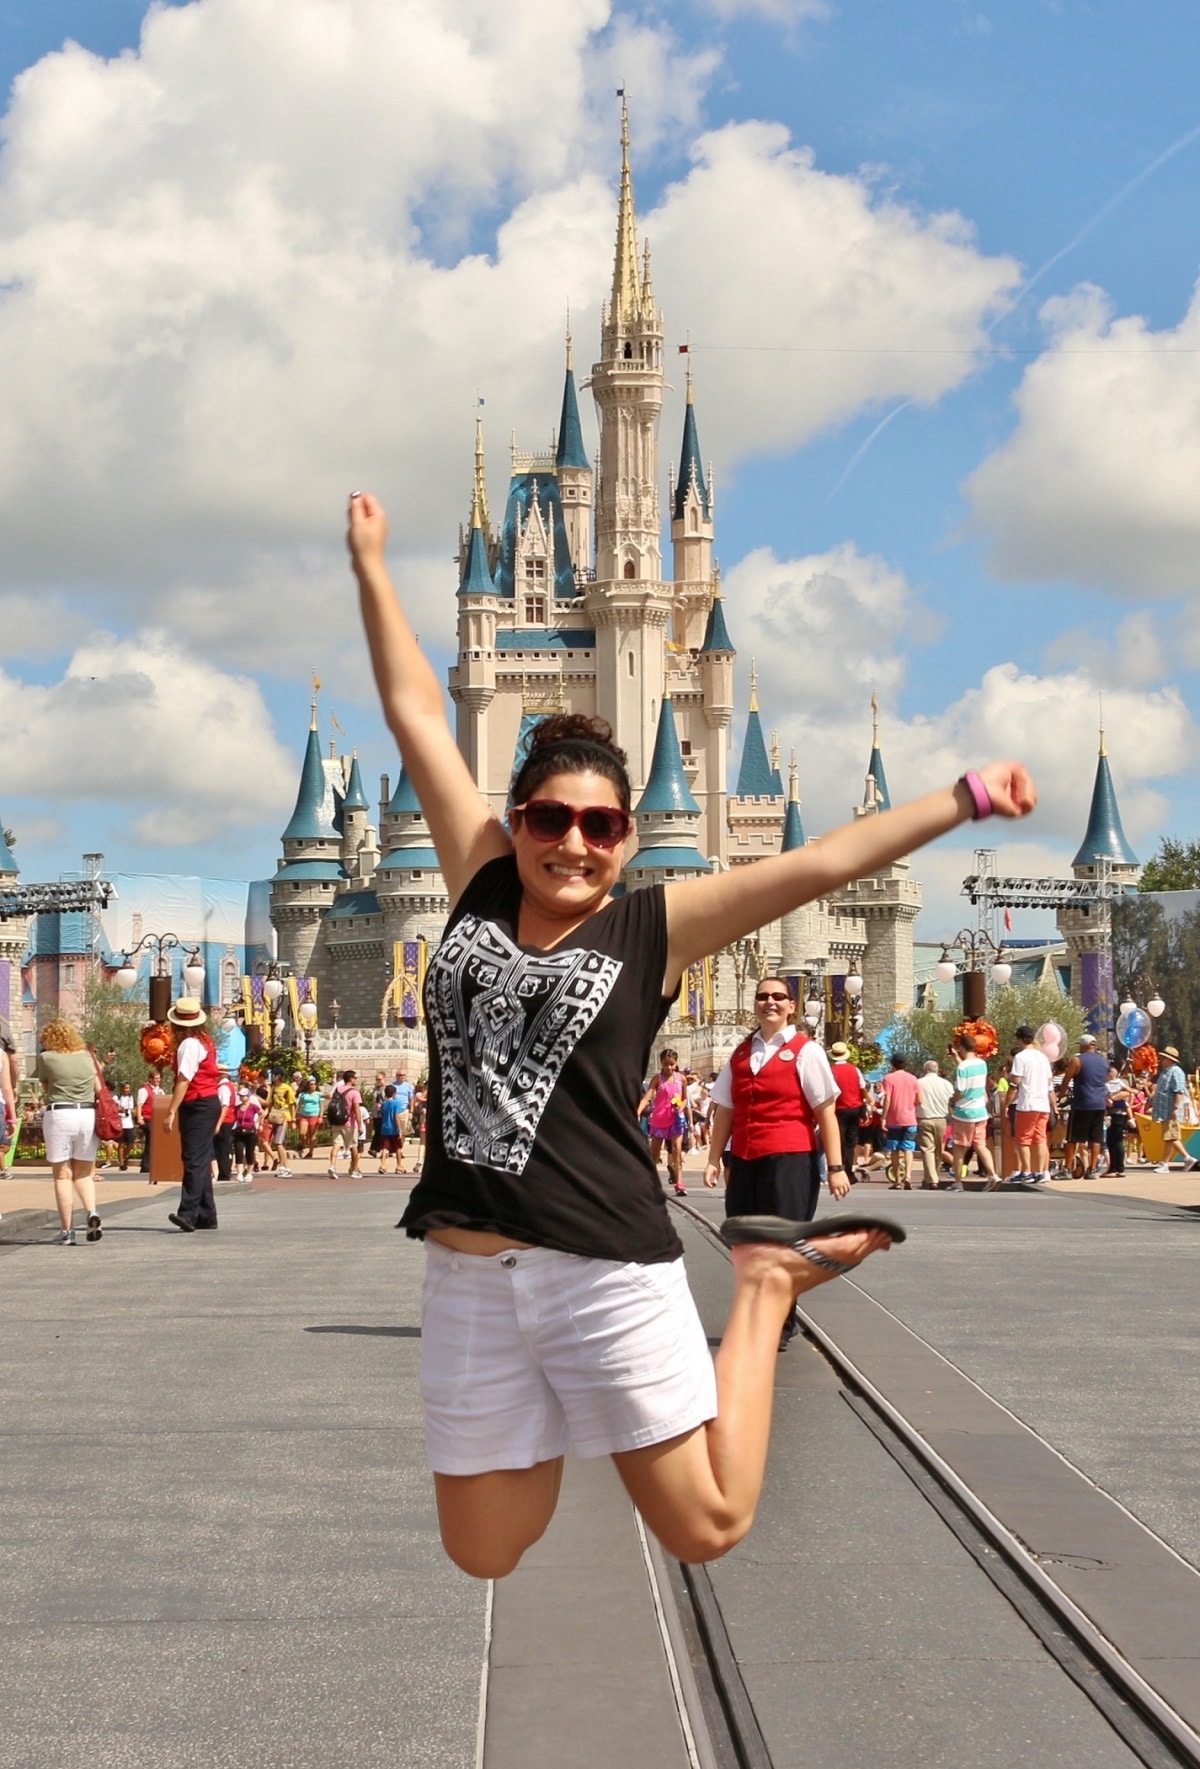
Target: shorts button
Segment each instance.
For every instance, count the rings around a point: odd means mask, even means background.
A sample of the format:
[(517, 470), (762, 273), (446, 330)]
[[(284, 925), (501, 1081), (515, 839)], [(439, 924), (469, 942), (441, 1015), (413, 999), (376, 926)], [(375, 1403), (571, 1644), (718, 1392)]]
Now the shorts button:
[(500, 1262), (501, 1266), (507, 1269), (515, 1268), (517, 1262), (515, 1254), (509, 1253), (501, 1257)]

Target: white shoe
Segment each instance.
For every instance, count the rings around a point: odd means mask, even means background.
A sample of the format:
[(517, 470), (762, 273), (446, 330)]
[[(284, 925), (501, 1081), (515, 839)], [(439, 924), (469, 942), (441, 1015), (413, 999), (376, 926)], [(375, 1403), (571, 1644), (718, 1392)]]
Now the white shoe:
[(338, 1169), (331, 1164), (327, 1169), (328, 1176), (335, 1179), (339, 1177)]
[(1171, 1171), (1168, 1163), (1161, 1162), (1153, 1165), (1150, 1170), (1156, 1173), (1166, 1173)]
[(1182, 1171), (1189, 1172), (1195, 1170), (1200, 1164), (1197, 1158), (1193, 1156), (1186, 1156)]

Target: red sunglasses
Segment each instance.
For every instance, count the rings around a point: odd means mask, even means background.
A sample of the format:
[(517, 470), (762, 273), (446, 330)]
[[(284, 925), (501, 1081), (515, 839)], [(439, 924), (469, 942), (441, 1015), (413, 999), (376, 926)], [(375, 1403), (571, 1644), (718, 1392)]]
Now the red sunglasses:
[(522, 820), (526, 831), (534, 840), (548, 844), (561, 841), (573, 827), (578, 827), (586, 843), (591, 847), (610, 850), (623, 843), (628, 835), (632, 821), (629, 813), (617, 807), (603, 806), (589, 806), (579, 809), (562, 802), (549, 799), (530, 799), (525, 805), (511, 807), (509, 815), (511, 821)]

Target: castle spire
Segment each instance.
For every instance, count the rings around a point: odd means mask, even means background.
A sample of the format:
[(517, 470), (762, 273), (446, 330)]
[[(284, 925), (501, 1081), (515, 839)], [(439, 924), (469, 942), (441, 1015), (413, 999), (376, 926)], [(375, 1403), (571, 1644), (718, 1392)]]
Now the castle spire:
[(481, 413), (477, 410), (476, 419), (474, 476), (471, 521), (472, 529), (479, 528), (486, 539), (490, 532), (490, 517), (487, 499), (484, 449)]
[(573, 365), (572, 339), (568, 317), (566, 337), (566, 364), (563, 397), (558, 433), (555, 466), (590, 470), (590, 464), (583, 442)]
[(672, 702), (669, 692), (664, 691), (650, 773), (644, 791), (636, 809), (639, 816), (645, 813), (687, 813), (699, 817), (700, 808), (692, 794), (685, 775)]
[(343, 801), (343, 810), (369, 810), (369, 804), (363, 787), (357, 750), (353, 750), (351, 766), (345, 795)]
[(328, 837), (332, 832), (332, 823), (326, 811), (327, 783), (316, 716), (314, 695), (312, 722), (309, 729), (298, 794), (293, 814), (283, 834), (284, 841)]
[(687, 495), (694, 486), (700, 504), (702, 519), (706, 522), (712, 518), (710, 496), (699, 447), (695, 416), (692, 366), (689, 352), (687, 371), (687, 393), (679, 473), (675, 488), (673, 516), (676, 521), (684, 521)]
[(1087, 828), (1081, 846), (1072, 863), (1074, 868), (1093, 867), (1099, 859), (1106, 858), (1118, 864), (1135, 866), (1139, 863), (1124, 834), (1108, 759), (1103, 726), (1101, 724), (1099, 753)]
[(724, 602), (718, 580), (715, 584), (713, 598), (701, 647), (701, 653), (720, 652), (736, 655), (735, 650), (729, 635), (724, 613)]
[(487, 502), (481, 415), (476, 415), (474, 483), (470, 532), (463, 561), (459, 589), (459, 595), (479, 594), (494, 595), (495, 587), (489, 562), (487, 540), (491, 529)]
[(879, 710), (877, 698), (873, 693), (871, 700), (872, 722), (872, 747), (867, 771), (863, 805), (867, 808), (874, 808), (882, 811), (892, 808), (879, 743)]
[(782, 796), (782, 783), (768, 756), (758, 705), (756, 665), (752, 662), (751, 671), (750, 703), (735, 796), (741, 798)]
[(622, 164), (611, 310), (611, 317), (615, 323), (631, 320), (639, 314), (641, 307), (641, 285), (639, 274), (634, 197), (630, 158), (629, 114), (623, 88), (621, 92), (621, 130)]
[(788, 799), (784, 820), (781, 847), (781, 852), (789, 852), (807, 845), (801, 816), (797, 763), (794, 750), (790, 758)]

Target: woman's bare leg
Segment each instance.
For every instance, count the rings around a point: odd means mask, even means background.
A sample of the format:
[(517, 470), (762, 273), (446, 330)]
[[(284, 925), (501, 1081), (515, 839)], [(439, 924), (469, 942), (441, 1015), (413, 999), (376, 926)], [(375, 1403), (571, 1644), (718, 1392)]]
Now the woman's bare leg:
[(71, 1161), (71, 1176), (74, 1188), (86, 1213), (90, 1215), (95, 1213), (96, 1207), (95, 1176), (95, 1165), (93, 1161)]
[[(669, 1553), (686, 1562), (697, 1563), (720, 1557), (744, 1537), (753, 1521), (766, 1468), (780, 1331), (797, 1296), (834, 1276), (790, 1249), (757, 1243), (732, 1248), (736, 1290), (716, 1363), (718, 1416), (694, 1431), (661, 1444), (614, 1455), (613, 1460), (630, 1495), (647, 1524)], [(884, 1231), (873, 1230), (837, 1237), (811, 1237), (811, 1245), (831, 1257), (854, 1265), (891, 1242)]]
[(64, 1230), (70, 1229), (73, 1221), (74, 1195), (72, 1180), (72, 1163), (68, 1160), (52, 1165), (55, 1199), (61, 1226)]
[(434, 1475), (441, 1537), (448, 1556), (465, 1572), (480, 1579), (503, 1577), (514, 1570), (525, 1551), (545, 1533), (558, 1501), (564, 1459), (560, 1457), (523, 1469), (494, 1471), (472, 1476)]

